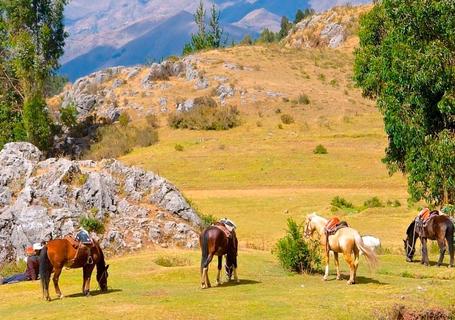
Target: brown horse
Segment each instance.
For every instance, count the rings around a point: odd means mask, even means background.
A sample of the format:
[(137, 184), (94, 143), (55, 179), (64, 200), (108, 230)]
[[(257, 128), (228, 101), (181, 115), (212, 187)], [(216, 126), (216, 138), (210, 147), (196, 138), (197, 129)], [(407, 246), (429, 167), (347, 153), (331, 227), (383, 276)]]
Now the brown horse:
[(222, 259), (223, 255), (226, 255), (226, 267), (225, 265), (227, 280), (230, 281), (233, 274), (235, 282), (239, 282), (237, 274), (237, 257), (238, 241), (236, 237), (235, 231), (231, 231), (229, 238), (226, 234), (220, 227), (214, 226), (210, 226), (203, 231), (200, 236), (200, 245), (202, 253), (201, 262), (201, 288), (209, 288), (211, 285), (208, 276), (208, 267), (213, 258), (214, 254), (218, 256), (218, 270), (216, 283), (217, 285), (221, 284), (221, 279)]
[(416, 239), (419, 238), (421, 242), (422, 258), (420, 262), (428, 267), (429, 263), (427, 245), (427, 240), (437, 240), (440, 251), (439, 259), (437, 265), (440, 266), (443, 262), (446, 246), (448, 246), (450, 258), (450, 267), (454, 267), (454, 247), (453, 243), (454, 239), (454, 224), (448, 216), (444, 215), (439, 215), (430, 219), (426, 225), (421, 230), (416, 224), (415, 220), (410, 224), (406, 232), (407, 237), (404, 241), (404, 246), (407, 262), (412, 262), (415, 252)]
[[(372, 249), (365, 245), (358, 231), (350, 227), (346, 227), (338, 230), (334, 235), (329, 236), (328, 248), (331, 250), (326, 250), (326, 262), (325, 273), (323, 279), (327, 281), (329, 273), (329, 251), (333, 251), (334, 255), (337, 275), (335, 279), (340, 280), (341, 276), (339, 266), (338, 254), (342, 253), (350, 269), (350, 277), (347, 283), (350, 285), (355, 283), (356, 275), (359, 262), (359, 252), (362, 252), (371, 266), (376, 266), (377, 262), (377, 258), (375, 253)], [(327, 244), (324, 229), (328, 221), (328, 220), (314, 213), (308, 215), (306, 221), (305, 236), (309, 237), (313, 235), (315, 231), (319, 234), (321, 244), (325, 249)], [(354, 259), (352, 259), (352, 252), (354, 255)]]
[(92, 272), (95, 266), (97, 267), (97, 273), (96, 277), (102, 292), (107, 291), (108, 265), (105, 264), (104, 255), (98, 243), (95, 240), (90, 250), (91, 254), (91, 258), (89, 258), (88, 248), (82, 245), (79, 249), (75, 249), (69, 239), (56, 239), (48, 242), (41, 251), (40, 258), (40, 276), (43, 293), (43, 298), (50, 301), (49, 290), (49, 285), (51, 273), (54, 273), (53, 280), (55, 290), (59, 298), (62, 299), (63, 295), (59, 287), (58, 283), (61, 272), (64, 267), (75, 268), (83, 268), (83, 282), (82, 291), (85, 296), (90, 296), (90, 281)]

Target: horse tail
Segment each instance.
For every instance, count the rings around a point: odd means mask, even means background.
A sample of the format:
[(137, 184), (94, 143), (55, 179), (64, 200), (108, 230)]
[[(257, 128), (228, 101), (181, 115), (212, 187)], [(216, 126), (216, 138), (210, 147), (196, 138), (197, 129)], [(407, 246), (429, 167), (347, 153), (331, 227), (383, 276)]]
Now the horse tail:
[(206, 228), (200, 236), (200, 244), (202, 253), (201, 260), (201, 274), (203, 270), (208, 257), (208, 241), (209, 236), (207, 231), (209, 231)]
[(47, 245), (42, 248), (39, 259), (39, 272), (42, 289), (47, 291), (49, 286), (50, 279), (53, 268), (52, 264), (48, 256), (48, 250)]
[(376, 254), (372, 249), (365, 245), (359, 233), (357, 232), (356, 232), (354, 237), (356, 246), (364, 255), (365, 256), (370, 267), (375, 268), (378, 264), (378, 260)]
[(455, 226), (451, 219), (449, 222), (450, 222), (447, 229), (446, 230), (446, 238), (450, 256), (452, 257), (454, 254), (454, 240), (455, 242), (454, 236)]

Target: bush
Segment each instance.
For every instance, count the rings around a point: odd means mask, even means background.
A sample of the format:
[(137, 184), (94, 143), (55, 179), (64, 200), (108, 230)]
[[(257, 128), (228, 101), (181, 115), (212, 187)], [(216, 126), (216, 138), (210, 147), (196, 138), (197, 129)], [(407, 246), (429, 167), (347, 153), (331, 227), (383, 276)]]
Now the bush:
[(136, 147), (146, 147), (158, 142), (158, 133), (154, 128), (148, 127), (138, 128), (131, 126), (126, 127), (117, 125), (110, 125), (98, 129), (97, 134), (96, 143), (92, 145), (90, 151), (83, 157), (98, 160), (105, 158), (116, 158), (131, 152)]
[(282, 130), (280, 129), (283, 129), (283, 125), (281, 124), (282, 123), (278, 124), (277, 128), (278, 126), (278, 129)]
[(100, 234), (104, 232), (104, 226), (103, 222), (93, 217), (92, 217), (86, 216), (88, 217), (83, 217), (80, 219), (80, 223), (81, 227), (82, 227), (89, 232), (95, 232)]
[(400, 207), (401, 205), (400, 201), (398, 200), (393, 200), (395, 201), (389, 200), (387, 202), (387, 206), (392, 207)]
[(299, 105), (300, 104), (308, 105), (310, 102), (310, 101), (309, 97), (305, 94), (300, 94), (297, 101), (298, 101)]
[(119, 122), (122, 127), (127, 127), (130, 121), (130, 119), (129, 115), (125, 112), (121, 114), (118, 119)]
[(326, 148), (321, 144), (319, 144), (313, 151), (314, 154), (327, 154), (328, 152)]
[(302, 237), (303, 232), (302, 227), (298, 225), (293, 219), (289, 218), (287, 222), (288, 227), (286, 236), (278, 240), (277, 244), (275, 245), (274, 252), (282, 266), (287, 270), (300, 273), (307, 272), (314, 272), (319, 270), (321, 265), (320, 247), (317, 241), (313, 240), (307, 240)]
[(350, 202), (343, 198), (338, 196), (336, 196), (336, 197), (332, 199), (331, 204), (333, 206), (342, 209), (353, 209), (354, 207), (354, 205)]
[(283, 114), (282, 116), (281, 114), (281, 121), (285, 124), (290, 124), (294, 123), (294, 119), (291, 115), (287, 114)]
[(364, 206), (368, 208), (371, 208), (384, 207), (383, 203), (382, 203), (378, 197), (374, 197), (370, 199), (369, 199), (364, 202)]
[(168, 118), (168, 123), (170, 127), (175, 129), (206, 130), (227, 130), (235, 127), (240, 124), (240, 119), (238, 110), (234, 107), (211, 107), (206, 105), (194, 106), (190, 111), (171, 113)]
[(159, 121), (158, 117), (154, 114), (147, 114), (145, 118), (148, 126), (155, 129), (159, 128)]
[(447, 215), (451, 217), (455, 217), (455, 205), (449, 204), (447, 205), (441, 209), (442, 212)]
[(0, 275), (4, 277), (9, 276), (13, 274), (22, 273), (27, 267), (26, 263), (25, 261), (21, 259), (20, 261), (3, 264), (0, 267)]
[(246, 34), (240, 42), (240, 45), (251, 45), (253, 44), (253, 40), (249, 34), (247, 34), (247, 36)]
[(200, 215), (202, 222), (202, 228), (206, 228), (215, 223), (219, 221), (220, 220), (216, 217), (210, 214), (208, 215), (200, 214)]
[(160, 256), (154, 260), (154, 263), (160, 266), (166, 267), (170, 267), (187, 266), (191, 265), (191, 261), (187, 258), (175, 256)]
[(29, 142), (30, 142), (43, 151), (47, 151), (51, 147), (52, 141), (52, 122), (48, 114), (46, 107), (46, 102), (41, 98), (32, 98), (32, 99), (25, 101), (23, 109), (23, 117), (25, 130), (27, 134), (27, 138)]
[(175, 150), (180, 152), (184, 151), (184, 147), (182, 145), (178, 144), (175, 145)]
[(69, 128), (74, 128), (77, 124), (77, 117), (78, 113), (76, 108), (74, 104), (70, 104), (70, 105), (60, 110), (60, 119), (63, 125), (64, 125)]

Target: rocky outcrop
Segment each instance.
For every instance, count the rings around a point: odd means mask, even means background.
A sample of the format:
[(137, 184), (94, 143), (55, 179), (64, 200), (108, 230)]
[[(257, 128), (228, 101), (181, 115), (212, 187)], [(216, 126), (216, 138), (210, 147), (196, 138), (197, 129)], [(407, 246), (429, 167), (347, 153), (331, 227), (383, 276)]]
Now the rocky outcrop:
[(322, 13), (312, 15), (299, 22), (290, 32), (288, 36), (284, 39), (285, 46), (293, 48), (324, 47), (337, 48), (344, 44), (348, 37), (352, 36), (354, 32), (358, 29), (359, 17), (364, 13), (371, 9), (371, 5), (366, 5), (362, 6), (345, 6), (337, 7)]
[(197, 233), (201, 220), (176, 187), (162, 177), (135, 167), (129, 167), (116, 160), (90, 161), (73, 161), (53, 158), (42, 161), (42, 154), (36, 147), (27, 143), (8, 143), (0, 153), (0, 263), (13, 260), (24, 256), (24, 247), (32, 243), (57, 238), (70, 234), (79, 228), (82, 217), (89, 217), (99, 220), (104, 224), (105, 233), (98, 235), (102, 247), (111, 252), (134, 250), (140, 248), (149, 243), (165, 246), (173, 246), (196, 247), (198, 240)]

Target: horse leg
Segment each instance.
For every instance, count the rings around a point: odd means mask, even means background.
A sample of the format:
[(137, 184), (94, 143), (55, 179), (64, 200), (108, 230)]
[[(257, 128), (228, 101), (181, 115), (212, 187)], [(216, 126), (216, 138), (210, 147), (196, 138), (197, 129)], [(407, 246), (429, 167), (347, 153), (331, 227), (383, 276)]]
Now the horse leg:
[(92, 264), (88, 264), (83, 267), (83, 284), (82, 291), (85, 296), (90, 296), (90, 287), (91, 275), (93, 271), (94, 265)]
[(213, 258), (213, 254), (209, 254), (207, 258), (203, 264), (202, 279), (203, 277), (202, 286), (200, 287), (205, 288), (210, 288), (211, 286), (210, 281), (208, 275), (208, 267)]
[(439, 240), (438, 241), (438, 245), (440, 250), (440, 254), (439, 259), (437, 265), (438, 266), (440, 266), (442, 264), (444, 257), (445, 252), (446, 250), (446, 246), (445, 239), (441, 240), (443, 241)]
[(453, 234), (449, 234), (451, 235), (447, 236), (447, 242), (450, 258), (449, 268), (450, 267), (454, 267), (454, 251), (453, 238)]
[(429, 264), (428, 252), (427, 247), (427, 239), (422, 237), (421, 239), (422, 251), (422, 259), (421, 263), (425, 265), (426, 266), (430, 265)]
[(359, 263), (359, 250), (355, 248), (354, 251), (354, 263), (353, 261), (354, 267), (354, 279), (353, 277), (354, 283), (355, 283), (357, 271)]
[(60, 275), (62, 271), (62, 267), (57, 267), (54, 272), (53, 279), (54, 287), (58, 297), (61, 299), (65, 298), (64, 297), (59, 287), (58, 283)]
[(219, 256), (218, 257), (218, 269), (217, 273), (216, 284), (219, 285), (221, 284), (221, 278), (222, 262), (223, 256), (221, 255)]
[(235, 256), (233, 260), (234, 274), (234, 281), (237, 283), (241, 282), (240, 281), (238, 277), (237, 270), (237, 256)]
[(336, 274), (337, 274), (336, 278), (337, 280), (341, 280), (341, 276), (339, 266), (339, 259), (338, 252), (334, 252), (334, 257), (336, 269)]
[(355, 282), (355, 267), (354, 263), (352, 259), (351, 253), (346, 253), (346, 251), (343, 255), (346, 262), (349, 266), (350, 270), (350, 277), (348, 281), (347, 282), (348, 285), (354, 284)]
[(329, 250), (326, 254), (326, 261), (325, 272), (323, 278), (324, 282), (325, 281), (328, 279), (329, 271), (329, 262), (330, 252)]

